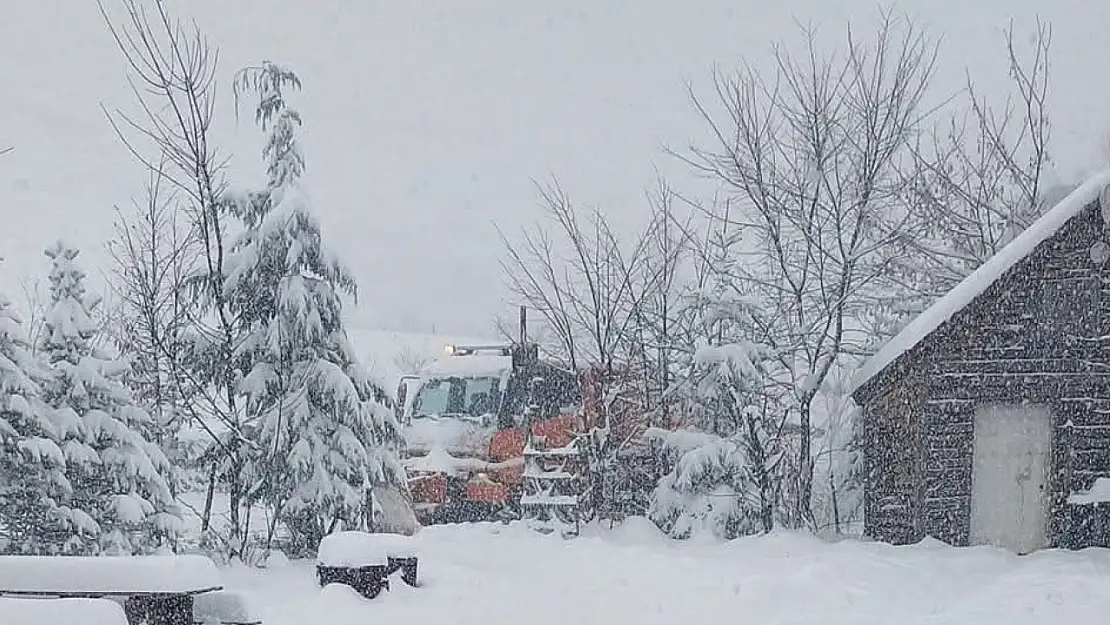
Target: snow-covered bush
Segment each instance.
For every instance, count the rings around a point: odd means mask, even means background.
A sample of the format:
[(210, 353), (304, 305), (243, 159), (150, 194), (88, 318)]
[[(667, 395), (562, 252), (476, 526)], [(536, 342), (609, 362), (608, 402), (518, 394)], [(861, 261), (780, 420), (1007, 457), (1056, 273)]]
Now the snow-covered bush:
[(740, 337), (744, 334), (753, 334), (759, 309), (755, 302), (728, 294), (721, 282), (690, 297), (689, 304), (696, 312), (690, 317), (703, 325), (704, 335), (716, 337), (715, 344), (705, 341), (691, 353), (686, 372), (671, 393), (680, 398), (687, 427), (671, 433), (653, 429), (649, 434), (660, 442), (673, 465), (670, 471), (658, 483), (648, 515), (668, 534), (684, 539), (705, 530), (722, 539), (773, 529), (783, 489), (782, 463), (787, 447), (785, 432), (787, 412), (777, 400), (777, 389), (766, 368), (774, 353), (766, 346)]
[(759, 531), (759, 504), (756, 485), (748, 469), (749, 460), (738, 440), (702, 433), (700, 443), (690, 448), (685, 447), (691, 440), (690, 431), (668, 432), (659, 430), (652, 433), (658, 435), (666, 450), (678, 456), (674, 468), (660, 480), (648, 514), (662, 529), (674, 538), (689, 538), (707, 531), (716, 538), (727, 539)]

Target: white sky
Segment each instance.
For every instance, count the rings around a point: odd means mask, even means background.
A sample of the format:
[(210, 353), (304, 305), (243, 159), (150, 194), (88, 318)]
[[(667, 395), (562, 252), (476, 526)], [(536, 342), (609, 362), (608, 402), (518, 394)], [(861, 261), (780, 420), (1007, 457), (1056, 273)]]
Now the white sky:
[[(685, 170), (659, 150), (664, 144), (682, 147), (703, 131), (687, 100), (683, 80), (705, 88), (713, 62), (732, 69), (742, 57), (765, 59), (770, 41), (797, 37), (791, 19), (816, 22), (836, 36), (850, 18), (863, 30), (880, 6), (870, 0), (785, 0), (764, 3), (756, 12), (737, 0), (547, 0), (527, 3), (519, 0), (180, 0), (167, 2), (178, 14), (194, 16), (221, 50), (222, 95), (218, 136), (245, 185), (259, 180), (257, 133), (248, 114), (236, 128), (228, 80), (239, 66), (269, 58), (299, 72), (306, 90), (293, 101), (303, 111), (311, 193), (327, 237), (356, 272), (363, 294), (356, 317), (360, 326), (406, 330), (485, 334), (493, 316), (507, 310), (498, 259), (502, 252), (493, 223), (511, 232), (538, 216), (532, 180), (557, 175), (579, 203), (601, 205), (621, 223), (634, 223), (643, 214), (643, 194), (659, 167), (680, 189), (690, 184)], [(0, 143), (15, 145), (16, 152), (0, 157), (0, 287), (16, 298), (18, 277), (46, 272), (42, 248), (59, 235), (81, 245), (93, 272), (104, 268), (103, 241), (112, 234), (113, 204), (126, 205), (142, 191), (145, 175), (116, 141), (99, 104), (133, 109), (120, 59), (92, 0), (38, 0), (5, 6), (0, 24)], [(1001, 30), (1012, 17), (1023, 32), (1032, 32), (1037, 11), (1053, 25), (1053, 146), (1062, 178), (1073, 179), (1103, 162), (1110, 93), (1110, 3), (1088, 0), (905, 0), (895, 6), (944, 39), (935, 96), (939, 98), (957, 88), (967, 67), (988, 95), (1000, 95), (1007, 81)]]

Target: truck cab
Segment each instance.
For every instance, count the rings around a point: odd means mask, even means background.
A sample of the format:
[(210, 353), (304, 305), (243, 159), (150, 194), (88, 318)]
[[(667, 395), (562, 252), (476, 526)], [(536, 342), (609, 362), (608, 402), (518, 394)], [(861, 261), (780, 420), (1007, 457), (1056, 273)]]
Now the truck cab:
[(511, 344), (507, 345), (448, 345), (443, 355), (415, 376), (403, 377), (397, 391), (396, 413), (403, 428), (404, 447), (401, 454), (408, 473), (414, 509), (420, 522), (480, 520), (515, 514), (520, 491), (526, 428), (542, 422), (550, 429), (554, 423), (568, 434), (578, 429), (581, 401), (579, 382), (575, 373), (539, 359), (537, 344)]

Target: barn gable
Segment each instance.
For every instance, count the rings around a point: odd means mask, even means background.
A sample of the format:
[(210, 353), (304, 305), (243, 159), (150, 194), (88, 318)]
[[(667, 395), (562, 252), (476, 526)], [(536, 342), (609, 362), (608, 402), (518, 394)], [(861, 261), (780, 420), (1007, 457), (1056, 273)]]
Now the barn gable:
[[(897, 369), (919, 345), (925, 339), (935, 332), (1019, 265), (1028, 265), (1027, 260), (1044, 242), (1051, 238), (1072, 219), (1098, 201), (1110, 183), (1110, 169), (1091, 177), (995, 255), (911, 322), (864, 364), (854, 377), (853, 394), (862, 393), (867, 396), (869, 383), (889, 369)], [(1110, 197), (1105, 203), (1110, 204)]]
[[(1044, 451), (1046, 502), (1044, 537), (1050, 544), (1071, 545), (1094, 525), (1110, 527), (1110, 510), (1098, 519), (1099, 506), (1075, 507), (1066, 502), (1069, 493), (1089, 488), (1097, 477), (1110, 476), (1110, 296), (1110, 269), (1092, 259), (1092, 245), (1107, 240), (1098, 196), (1110, 181), (1110, 171), (1091, 179), (977, 272), (915, 321), (870, 363), (852, 396), (864, 409), (865, 457), (868, 473), (865, 498), (865, 531), (871, 537), (897, 543), (912, 542), (928, 534), (956, 545), (977, 542), (991, 520), (975, 519), (974, 480), (987, 484), (994, 474), (977, 472), (976, 453), (999, 453), (1003, 464), (1015, 454), (987, 449), (1017, 427), (1050, 429)], [(983, 414), (1008, 407), (1011, 411), (992, 421)], [(1036, 418), (1049, 420), (1039, 427)]]

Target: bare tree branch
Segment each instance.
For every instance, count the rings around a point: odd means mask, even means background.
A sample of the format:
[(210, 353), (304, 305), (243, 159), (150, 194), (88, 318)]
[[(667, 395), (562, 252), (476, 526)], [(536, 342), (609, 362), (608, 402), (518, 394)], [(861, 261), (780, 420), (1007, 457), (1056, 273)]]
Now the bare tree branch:
[(1050, 129), (1048, 110), (1051, 28), (1038, 20), (1031, 42), (1031, 55), (1022, 60), (1012, 22), (1005, 31), (1005, 42), (1013, 91), (1000, 109), (989, 105), (968, 74), (965, 89), (969, 110), (937, 126), (928, 137), (929, 141), (915, 151), (915, 169), (911, 205), (923, 228), (905, 242), (913, 266), (898, 268), (905, 282), (904, 291), (915, 292), (921, 305), (948, 290), (1014, 238), (1040, 216), (1052, 194), (1044, 185), (1045, 174), (1052, 162), (1049, 152)]
[[(137, 264), (147, 272), (132, 277), (133, 283), (146, 285), (138, 297), (147, 304), (170, 309), (183, 303), (154, 293), (148, 285), (183, 278), (185, 288), (174, 291), (195, 304), (178, 309), (188, 319), (181, 328), (170, 328), (158, 342), (163, 357), (173, 365), (169, 379), (180, 395), (192, 398), (183, 405), (213, 437), (214, 460), (222, 465), (221, 473), (230, 484), (232, 543), (240, 546), (245, 525), (239, 514), (247, 493), (242, 481), (247, 454), (253, 446), (242, 430), (246, 423), (237, 397), (235, 361), (240, 336), (223, 288), (227, 252), (226, 211), (235, 198), (227, 197), (223, 175), (225, 161), (210, 141), (215, 99), (215, 77), (218, 55), (195, 24), (188, 25), (169, 16), (163, 3), (146, 3), (139, 0), (117, 0), (123, 16), (116, 22), (100, 0), (97, 5), (129, 69), (129, 81), (141, 114), (133, 116), (118, 110), (104, 112), (123, 143), (159, 182), (169, 183), (181, 196), (182, 214), (187, 221), (189, 244), (168, 242), (164, 250), (181, 244), (182, 257), (176, 259), (173, 251), (162, 265), (172, 278), (150, 267), (145, 255)], [(227, 434), (214, 430), (206, 420), (214, 420)], [(139, 252), (149, 253), (148, 249), (138, 244)]]

